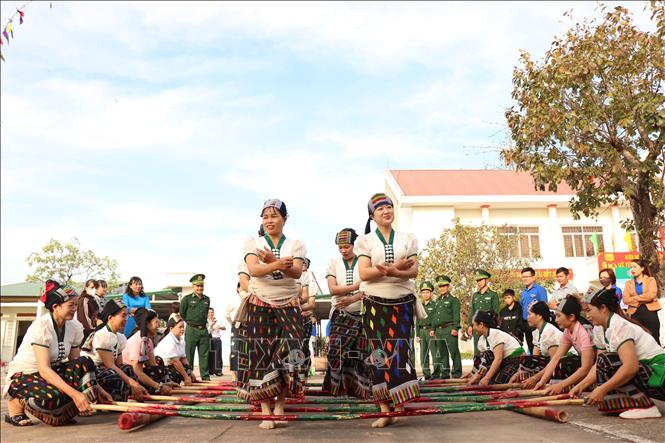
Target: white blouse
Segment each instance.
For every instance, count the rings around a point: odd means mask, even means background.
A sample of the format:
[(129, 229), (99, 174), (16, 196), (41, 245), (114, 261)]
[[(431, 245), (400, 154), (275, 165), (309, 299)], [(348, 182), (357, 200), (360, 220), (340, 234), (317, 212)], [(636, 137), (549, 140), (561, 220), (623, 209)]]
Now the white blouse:
[[(559, 346), (564, 333), (549, 322), (545, 322), (542, 328), (534, 330), (532, 334), (534, 347), (537, 347), (540, 351), (540, 355), (547, 357), (551, 357), (550, 348)], [(575, 348), (572, 348), (572, 352), (576, 354)]]
[[(288, 302), (292, 299), (299, 296), (300, 292), (300, 285), (298, 280), (288, 277), (278, 270), (272, 273), (264, 276), (258, 277), (251, 276), (249, 287), (251, 293), (255, 295), (260, 299), (267, 303), (276, 302)], [(283, 236), (281, 241), (276, 245), (269, 243), (267, 236), (262, 237), (254, 237), (246, 241), (244, 247), (244, 256), (245, 262), (248, 255), (257, 255), (256, 250), (262, 250), (266, 247), (272, 251), (276, 258), (291, 256), (295, 259), (299, 259), (304, 262), (306, 251), (305, 244), (300, 240), (287, 239)]]
[(482, 352), (491, 351), (499, 345), (503, 344), (503, 358), (507, 358), (516, 351), (521, 348), (521, 344), (511, 335), (501, 330), (493, 328), (489, 329), (488, 337), (481, 336), (478, 341), (478, 350)]
[(185, 357), (185, 343), (183, 339), (178, 340), (171, 332), (159, 342), (154, 351), (155, 355), (161, 357), (167, 365), (172, 360), (179, 359)]
[(8, 365), (8, 380), (13, 375), (20, 372), (27, 374), (37, 373), (38, 369), (36, 357), (33, 349), (33, 345), (40, 346), (48, 349), (49, 358), (51, 365), (61, 362), (69, 357), (71, 349), (80, 347), (84, 336), (82, 325), (78, 321), (70, 320), (65, 322), (63, 336), (59, 337), (56, 332), (55, 326), (55, 322), (50, 312), (37, 319), (30, 326), (25, 335), (17, 353), (14, 358)]
[(605, 332), (605, 342), (607, 351), (616, 353), (622, 344), (630, 340), (634, 342), (638, 360), (650, 359), (665, 352), (658, 344), (651, 334), (648, 333), (639, 326), (627, 320), (616, 314), (612, 314), (608, 322), (608, 326)]
[[(112, 332), (107, 326), (95, 332), (94, 331), (91, 343), (91, 348), (81, 352), (92, 359), (96, 366), (101, 366), (103, 363), (98, 351), (108, 351), (112, 353), (114, 362), (120, 354), (121, 355), (127, 343), (127, 339), (124, 334), (119, 332), (116, 333)], [(90, 339), (86, 340), (86, 346), (87, 344)]]
[[(326, 277), (334, 277), (337, 285), (344, 286), (352, 285), (360, 281), (359, 272), (357, 262), (359, 257), (355, 257), (351, 265), (349, 265), (340, 255), (335, 259), (330, 260), (326, 273)], [(359, 300), (347, 306), (344, 310), (350, 313), (356, 314), (360, 312), (362, 302)], [(331, 297), (331, 304), (333, 309), (337, 302), (349, 295), (336, 295)]]
[[(358, 256), (369, 257), (372, 266), (393, 263), (399, 259), (417, 257), (418, 251), (417, 239), (414, 234), (391, 231), (390, 239), (384, 239), (378, 230), (359, 237), (356, 243), (355, 250)], [(405, 279), (387, 276), (371, 281), (362, 281), (359, 290), (369, 295), (389, 299), (397, 299), (415, 293), (414, 279)]]

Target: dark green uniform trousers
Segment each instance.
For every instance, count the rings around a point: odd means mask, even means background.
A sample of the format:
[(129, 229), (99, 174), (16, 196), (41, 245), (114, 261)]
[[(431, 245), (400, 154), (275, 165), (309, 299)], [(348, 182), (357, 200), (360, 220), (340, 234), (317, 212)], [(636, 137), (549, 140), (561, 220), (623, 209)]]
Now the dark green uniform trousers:
[(432, 376), (430, 365), (430, 353), (432, 356), (432, 362), (436, 362), (436, 342), (434, 338), (430, 337), (429, 333), (430, 329), (429, 327), (420, 327), (418, 331), (418, 335), (420, 342), (420, 362), (424, 377), (428, 378)]
[[(438, 366), (438, 373), (435, 373), (435, 377), (444, 379), (453, 378), (461, 378), (462, 374), (462, 362), (458, 342), (458, 337), (450, 335), (453, 330), (453, 325), (447, 325), (445, 326), (440, 326), (435, 329), (435, 333), (437, 354), (435, 364), (435, 372)], [(452, 374), (450, 362), (452, 359)]]
[(198, 350), (200, 375), (202, 379), (210, 379), (209, 370), (209, 360), (210, 340), (207, 329), (204, 327), (200, 329), (193, 326), (187, 326), (185, 332), (186, 355), (190, 365), (194, 366), (194, 355), (196, 350)]

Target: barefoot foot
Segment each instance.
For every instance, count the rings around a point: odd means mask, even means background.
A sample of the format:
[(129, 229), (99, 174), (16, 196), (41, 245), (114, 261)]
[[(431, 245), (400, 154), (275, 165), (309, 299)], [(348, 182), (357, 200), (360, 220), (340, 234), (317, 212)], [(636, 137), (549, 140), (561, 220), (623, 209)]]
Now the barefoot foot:
[(259, 426), (262, 429), (268, 430), (276, 428), (275, 427), (275, 422), (271, 421), (262, 421)]
[(383, 428), (392, 424), (392, 420), (394, 420), (390, 417), (384, 417), (378, 419), (372, 423), (372, 427), (375, 428)]

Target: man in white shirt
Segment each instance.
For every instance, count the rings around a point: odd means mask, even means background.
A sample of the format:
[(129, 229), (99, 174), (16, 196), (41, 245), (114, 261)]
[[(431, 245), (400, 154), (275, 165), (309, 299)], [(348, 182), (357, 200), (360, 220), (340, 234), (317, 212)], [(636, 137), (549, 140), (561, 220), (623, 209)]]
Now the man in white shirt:
[(579, 290), (569, 281), (570, 270), (564, 267), (561, 267), (556, 270), (556, 279), (559, 284), (559, 288), (553, 291), (548, 302), (549, 309), (555, 310), (560, 302), (569, 295), (579, 296)]
[(222, 352), (221, 331), (226, 329), (224, 325), (218, 324), (214, 314), (214, 308), (209, 308), (208, 312), (207, 327), (211, 340), (210, 352), (209, 355), (209, 362), (210, 372), (218, 376), (223, 376), (223, 363)]

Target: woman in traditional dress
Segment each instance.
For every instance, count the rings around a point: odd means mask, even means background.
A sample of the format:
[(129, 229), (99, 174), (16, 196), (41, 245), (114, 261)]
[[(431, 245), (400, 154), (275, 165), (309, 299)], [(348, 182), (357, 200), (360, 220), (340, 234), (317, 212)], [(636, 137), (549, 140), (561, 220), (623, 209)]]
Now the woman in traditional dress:
[[(533, 355), (523, 355), (520, 359), (520, 369), (510, 380), (511, 383), (519, 381), (523, 381), (524, 387), (532, 387), (539, 381), (542, 376), (544, 369), (556, 353), (564, 333), (555, 325), (555, 316), (546, 303), (541, 301), (530, 305), (527, 319), (529, 326), (534, 329), (533, 334), (534, 351)], [(561, 379), (565, 378), (570, 374), (561, 373), (554, 377)], [(557, 369), (561, 369), (561, 365), (557, 365)], [(573, 348), (572, 352), (576, 355), (576, 351)], [(565, 364), (564, 367), (570, 367)]]
[[(547, 388), (548, 395), (555, 395), (560, 394), (571, 388), (588, 374), (595, 362), (597, 349), (603, 347), (602, 340), (597, 337), (602, 334), (602, 330), (593, 327), (581, 315), (582, 306), (580, 302), (575, 296), (569, 295), (558, 304), (556, 311), (556, 321), (560, 328), (564, 331), (559, 346), (547, 365), (541, 372), (540, 377), (534, 388), (539, 389)], [(553, 378), (557, 381), (548, 387), (545, 386)], [(568, 355), (572, 347), (578, 355)], [(524, 385), (530, 388), (533, 379)]]
[(129, 337), (123, 353), (123, 360), (131, 365), (138, 379), (139, 383), (143, 386), (151, 393), (157, 393), (163, 395), (169, 395), (171, 392), (167, 371), (164, 365), (155, 358), (153, 339), (157, 334), (159, 325), (159, 319), (157, 313), (151, 309), (139, 308), (135, 312), (134, 317), (136, 324), (134, 331)]
[(354, 251), (354, 245), (358, 236), (352, 228), (345, 228), (336, 235), (335, 242), (340, 254), (337, 258), (330, 261), (326, 275), (329, 291), (332, 296), (332, 314), (330, 318), (330, 328), (327, 359), (327, 369), (322, 388), (333, 396), (341, 396), (348, 395), (363, 399), (369, 398), (371, 387), (369, 367), (364, 361), (365, 357), (366, 342), (363, 332), (361, 309), (362, 294), (359, 290), (360, 286), (360, 280), (357, 263), (358, 259)]
[(196, 379), (192, 372), (192, 368), (186, 357), (185, 347), (185, 343), (183, 338), (185, 326), (184, 321), (180, 318), (175, 318), (168, 321), (164, 335), (156, 347), (154, 352), (157, 358), (161, 359), (167, 370), (171, 381), (178, 384), (183, 383), (187, 386), (191, 386)]
[(111, 396), (116, 401), (126, 401), (131, 393), (133, 400), (142, 401), (143, 395), (147, 394), (146, 390), (139, 384), (131, 365), (123, 363), (122, 353), (128, 341), (122, 332), (127, 320), (127, 309), (119, 299), (111, 299), (106, 304), (100, 315), (101, 323), (88, 338), (82, 347), (83, 354), (91, 358), (95, 365), (97, 381)]
[(249, 400), (249, 354), (247, 338), (247, 302), (249, 295), (249, 287), (250, 277), (246, 262), (242, 259), (239, 265), (237, 291), (239, 299), (235, 301), (233, 308), (229, 315), (232, 326), (231, 333), (231, 345), (230, 366), (234, 379), (237, 383), (238, 396), (245, 400)]
[(587, 404), (597, 404), (600, 411), (609, 414), (619, 413), (620, 417), (627, 419), (660, 418), (661, 414), (652, 399), (665, 400), (665, 351), (658, 344), (650, 332), (641, 325), (626, 317), (619, 305), (614, 290), (603, 289), (592, 295), (586, 306), (587, 316), (594, 324), (603, 327), (606, 350), (599, 353), (596, 364), (584, 380), (571, 391), (571, 396), (579, 396), (587, 388), (596, 383), (597, 387), (586, 397)]
[[(302, 368), (304, 364), (304, 356), (301, 350), (303, 336), (300, 304), (299, 303), (300, 287), (298, 283), (306, 253), (304, 242), (284, 237), (283, 229), (288, 217), (286, 206), (281, 200), (272, 199), (265, 202), (261, 213), (264, 236), (250, 239), (245, 243), (244, 254), (251, 280), (249, 286), (248, 324), (247, 329), (249, 348), (249, 401), (260, 402), (263, 415), (284, 415), (285, 396), (301, 396), (303, 392)], [(263, 421), (259, 426), (264, 429), (273, 429), (277, 424), (272, 421)], [(276, 397), (275, 409), (271, 411), (270, 403)]]
[(515, 337), (501, 330), (496, 328), (496, 316), (495, 312), (477, 311), (472, 320), (473, 331), (479, 335), (478, 346), (479, 353), (474, 359), (474, 366), (471, 373), (467, 374), (470, 379), (467, 384), (476, 384), (483, 385), (507, 383), (519, 369), (520, 357), (526, 353)]
[[(420, 396), (415, 364), (411, 352), (415, 313), (418, 303), (414, 294), (415, 290), (414, 280), (418, 272), (417, 256), (418, 252), (417, 241), (413, 234), (393, 231), (394, 212), (392, 200), (384, 194), (374, 194), (367, 206), (369, 215), (364, 236), (360, 237), (356, 244), (361, 291), (364, 295), (363, 302), (363, 331), (368, 340), (371, 353), (367, 360), (371, 365), (372, 395), (379, 404), (382, 412), (389, 412), (391, 404), (399, 411), (403, 410), (403, 404)], [(396, 420), (389, 418), (381, 418), (372, 423), (372, 427), (383, 427), (391, 424)], [(370, 234), (372, 220), (378, 228)], [(423, 315), (424, 310), (420, 304), (419, 312)]]
[(89, 358), (80, 355), (80, 344), (83, 338), (83, 328), (77, 321), (73, 321), (76, 312), (78, 297), (74, 290), (53, 280), (48, 280), (40, 300), (45, 306), (49, 313), (35, 320), (28, 329), (16, 355), (7, 368), (7, 377), (3, 394), (8, 398), (8, 415), (4, 415), (6, 422), (16, 426), (27, 426), (33, 424), (25, 414), (26, 410), (46, 424), (56, 426), (71, 423), (76, 415), (90, 415), (92, 411), (90, 404), (99, 401), (112, 401), (111, 397), (96, 383), (94, 362)]
[(301, 316), (303, 324), (303, 339), (301, 349), (304, 356), (304, 363), (302, 369), (305, 384), (310, 371), (312, 354), (310, 347), (310, 339), (315, 324), (313, 315), (316, 304), (316, 284), (313, 280), (313, 275), (309, 270), (311, 262), (308, 258), (305, 258), (302, 274), (300, 279), (301, 291), (300, 297), (301, 311)]

